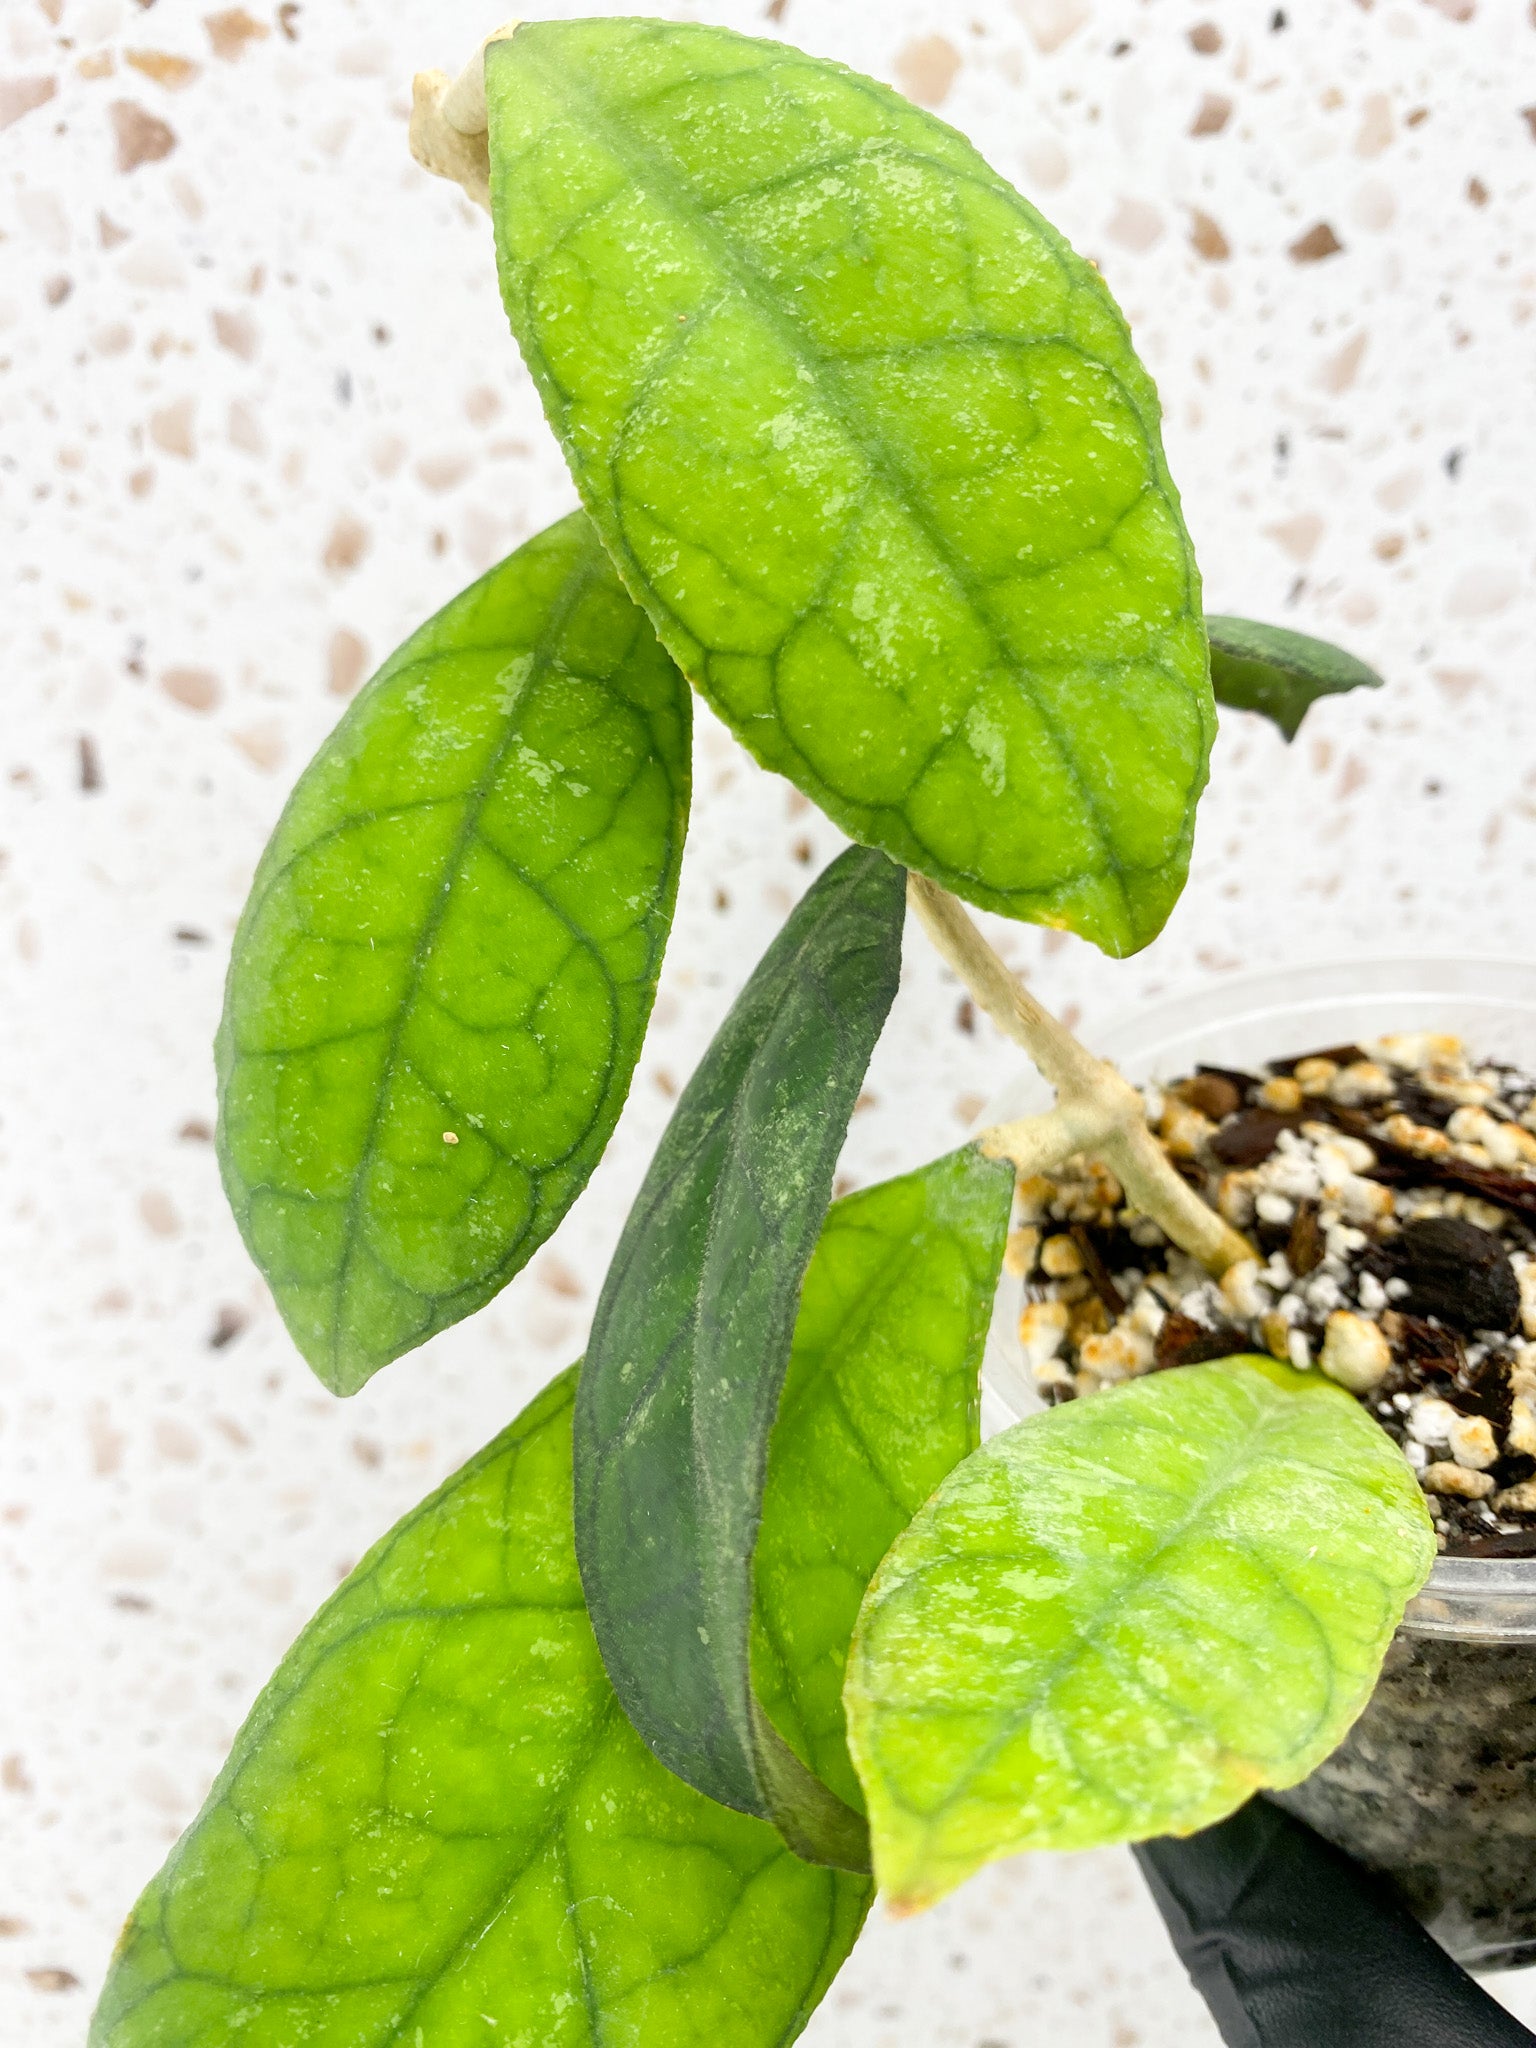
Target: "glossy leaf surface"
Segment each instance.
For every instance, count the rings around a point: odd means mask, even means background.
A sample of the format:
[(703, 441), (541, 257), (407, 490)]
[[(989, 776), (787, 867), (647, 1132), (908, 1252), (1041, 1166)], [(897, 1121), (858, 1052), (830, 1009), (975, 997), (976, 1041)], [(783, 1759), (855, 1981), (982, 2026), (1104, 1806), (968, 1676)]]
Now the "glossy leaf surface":
[(539, 536), (462, 594), (401, 647), (351, 707), (299, 783), (263, 858), (235, 943), (219, 1040), (221, 1168), (237, 1221), (301, 1351), (334, 1392), (352, 1393), (380, 1366), (493, 1297), (555, 1227), (600, 1157), (624, 1099), (651, 1006), (677, 884), (688, 800), (690, 699), (683, 681), (617, 580), (588, 521), (578, 513)]
[(1364, 687), (1380, 688), (1384, 679), (1362, 661), (1326, 641), (1272, 625), (1225, 615), (1207, 617), (1213, 688), (1218, 704), (1261, 713), (1273, 720), (1288, 742), (1294, 739), (1308, 710), (1319, 698)]
[(772, 1722), (825, 1784), (852, 1806), (863, 1806), (847, 1749), (842, 1694), (847, 1650), (864, 1590), (884, 1553), (949, 1471), (977, 1446), (978, 1377), (1012, 1206), (1015, 1176), (1007, 1162), (985, 1159), (973, 1145), (915, 1172), (846, 1197), (830, 1207), (801, 1292), (791, 1356), (772, 1436), (756, 1557), (752, 1668), (758, 1697)]
[(1079, 931), (1117, 954), (1154, 937), (1181, 888), (1214, 725), (1197, 572), (1160, 445), (1158, 400), (1102, 279), (958, 134), (872, 81), (799, 51), (710, 28), (613, 19), (530, 23), (486, 52), (492, 202), (504, 302), (580, 490), (624, 578), (680, 665), (761, 762), (789, 776), (847, 831), (985, 907)]
[(1434, 1532), (1416, 1480), (1397, 1448), (1353, 1399), (1327, 1381), (1252, 1356), (1163, 1372), (1034, 1416), (996, 1437), (955, 1471), (890, 1552), (868, 1593), (848, 1665), (849, 1741), (868, 1799), (877, 1881), (899, 1909), (929, 1905), (986, 1862), (1027, 1848), (1070, 1848), (1195, 1830), (1231, 1812), (1257, 1788), (1297, 1783), (1337, 1744), (1368, 1698), (1393, 1631), (1435, 1557)]
[(898, 981), (905, 876), (879, 853), (853, 848), (836, 860), (802, 898), (734, 1004), (679, 1101), (629, 1216), (598, 1302), (578, 1397), (575, 1428), (575, 1537), (589, 1609), (610, 1677), (635, 1727), (669, 1769), (725, 1804), (775, 1820), (800, 1851), (856, 1866), (865, 1851), (862, 1822), (819, 1783), (775, 1732), (753, 1696), (749, 1669), (752, 1569), (770, 1436), (789, 1356), (801, 1283), (825, 1214), (849, 1117)]
[(851, 1946), (869, 1901), (868, 1881), (798, 1861), (769, 1826), (705, 1800), (660, 1766), (629, 1727), (607, 1682), (585, 1614), (571, 1537), (569, 1373), (368, 1556), (300, 1637), (246, 1724), (207, 1804), (133, 1914), (90, 2035), (98, 2048), (478, 2048), (490, 2042), (550, 2048), (777, 2048), (793, 2040)]

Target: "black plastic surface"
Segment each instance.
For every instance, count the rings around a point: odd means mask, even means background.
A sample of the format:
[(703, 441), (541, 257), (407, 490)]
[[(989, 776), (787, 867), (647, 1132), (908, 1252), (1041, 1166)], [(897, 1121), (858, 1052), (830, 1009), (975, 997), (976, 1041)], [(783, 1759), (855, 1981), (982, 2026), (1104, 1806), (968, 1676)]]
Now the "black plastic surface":
[(1384, 1885), (1297, 1820), (1261, 1798), (1255, 1799), (1228, 1820), (1185, 1839), (1162, 1838), (1136, 1846), (1135, 1854), (1177, 1950), (1230, 2048), (1531, 2048), (1536, 2040), (1442, 1949)]

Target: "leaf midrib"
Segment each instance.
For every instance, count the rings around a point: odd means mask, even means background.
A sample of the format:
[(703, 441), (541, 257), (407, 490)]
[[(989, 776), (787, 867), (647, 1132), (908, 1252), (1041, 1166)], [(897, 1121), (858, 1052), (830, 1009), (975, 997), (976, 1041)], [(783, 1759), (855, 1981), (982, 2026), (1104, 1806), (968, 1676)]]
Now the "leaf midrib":
[(366, 1183), (377, 1153), (407, 1025), (419, 998), (422, 980), (453, 894), (452, 881), (478, 831), (480, 818), (519, 729), (516, 715), (532, 690), (552, 668), (560, 637), (578, 604), (601, 572), (601, 563), (590, 556), (568, 577), (531, 654), (531, 660), (507, 706), (505, 729), (480, 779), (467, 794), (463, 822), (440, 871), (447, 881), (435, 891), (433, 904), (410, 955), (403, 992), (391, 1027), (364, 1144), (355, 1169), (344, 1217), (343, 1253), (331, 1290), (329, 1361), (332, 1377), (339, 1377), (343, 1363), (343, 1320), (346, 1288), (359, 1244)]
[[(264, 860), (246, 915), (253, 926), (272, 893), (299, 863), (340, 836), (354, 829), (465, 801), (466, 791), (456, 790), (351, 809), (334, 824), (286, 849), (281, 822), (272, 845), (284, 847), (284, 857), (271, 866)], [(356, 701), (359, 710), (378, 692), (398, 684), (413, 671), (433, 671), (446, 658), (489, 656), (514, 660), (530, 651), (525, 643), (510, 639), (449, 646), (387, 664), (373, 679), (366, 693)], [(610, 687), (612, 678), (594, 674), (555, 658), (549, 663), (570, 679), (597, 688)], [(634, 707), (648, 727), (653, 722), (642, 706)]]

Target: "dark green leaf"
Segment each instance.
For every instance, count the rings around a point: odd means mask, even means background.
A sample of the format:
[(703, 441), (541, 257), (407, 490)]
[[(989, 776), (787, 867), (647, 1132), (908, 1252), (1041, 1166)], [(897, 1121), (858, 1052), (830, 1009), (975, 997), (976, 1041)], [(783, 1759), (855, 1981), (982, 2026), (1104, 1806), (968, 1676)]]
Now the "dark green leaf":
[(554, 1228), (598, 1161), (622, 1106), (649, 1014), (676, 890), (688, 797), (689, 695), (679, 675), (613, 573), (588, 521), (578, 513), (527, 544), (411, 637), (360, 696), (299, 782), (263, 859), (235, 943), (219, 1043), (221, 1165), (238, 1224), (301, 1351), (334, 1392), (353, 1393), (383, 1364), (490, 1300)]
[(625, 19), (527, 24), (486, 54), (492, 199), (502, 286), (511, 321), (583, 496), (625, 578), (679, 664), (760, 760), (794, 780), (845, 829), (983, 906), (1079, 931), (1116, 954), (1147, 943), (1181, 889), (1214, 725), (1196, 567), (1161, 449), (1157, 397), (1102, 280), (958, 134), (872, 81), (797, 51), (708, 28)]
[(870, 1898), (868, 1881), (800, 1862), (764, 1823), (718, 1807), (666, 1772), (633, 1733), (608, 1685), (583, 1607), (571, 1535), (569, 1374), (366, 1557), (296, 1643), (251, 1715), (204, 1809), (132, 1914), (91, 2033), (92, 2048), (563, 2048), (780, 2048), (794, 2039), (852, 1945)]
[(1205, 620), (1210, 642), (1212, 684), (1218, 704), (1268, 715), (1288, 741), (1293, 740), (1309, 708), (1318, 698), (1363, 687), (1380, 688), (1384, 679), (1362, 661), (1326, 641), (1283, 628), (1231, 616), (1213, 615)]
[(1013, 1168), (968, 1147), (910, 1174), (848, 1197), (830, 1207), (802, 1289), (791, 1356), (772, 1436), (756, 1560), (752, 1671), (761, 1705), (797, 1753), (844, 1802), (862, 1809), (862, 1795), (848, 1755), (842, 1695), (847, 1650), (864, 1590), (884, 1553), (941, 1481), (977, 1444), (978, 1371), (1001, 1265), (1014, 1189)]
[(890, 1551), (867, 1594), (848, 1664), (849, 1741), (868, 1800), (877, 1881), (899, 1910), (933, 1903), (987, 1861), (1026, 1849), (1070, 1848), (1195, 1830), (1235, 1810), (1256, 1788), (1297, 1784), (1335, 1747), (1369, 1697), (1390, 1637), (1435, 1557), (1435, 1536), (1419, 1485), (1398, 1448), (1340, 1387), (1254, 1356), (1167, 1371), (1028, 1418), (958, 1466)]
[(589, 1608), (607, 1669), (631, 1721), (667, 1767), (725, 1804), (772, 1819), (799, 1850), (855, 1867), (864, 1850), (862, 1821), (810, 1773), (769, 1723), (752, 1691), (749, 1666), (753, 1550), (760, 1516), (768, 1443), (788, 1360), (800, 1287), (823, 1218), (846, 1125), (899, 978), (904, 875), (880, 854), (851, 848), (808, 891), (755, 971), (684, 1092), (629, 1216), (597, 1307), (575, 1413), (576, 1541)]

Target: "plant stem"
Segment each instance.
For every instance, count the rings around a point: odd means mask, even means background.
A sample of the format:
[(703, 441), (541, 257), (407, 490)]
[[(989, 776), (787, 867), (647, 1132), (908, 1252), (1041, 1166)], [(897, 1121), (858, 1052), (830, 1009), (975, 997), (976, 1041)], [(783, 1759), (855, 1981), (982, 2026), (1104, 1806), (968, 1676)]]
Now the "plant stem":
[(1178, 1175), (1138, 1109), (1137, 1118), (1112, 1134), (1098, 1149), (1134, 1207), (1157, 1222), (1171, 1241), (1218, 1275), (1240, 1261), (1257, 1257), (1254, 1246), (1231, 1226)]
[(1028, 1054), (1058, 1095), (1055, 1107), (1041, 1115), (995, 1126), (981, 1135), (981, 1148), (992, 1156), (1009, 1158), (1024, 1176), (1045, 1172), (1079, 1151), (1094, 1154), (1116, 1175), (1130, 1204), (1159, 1224), (1171, 1241), (1218, 1274), (1241, 1259), (1253, 1258), (1255, 1250), (1181, 1179), (1147, 1125), (1141, 1096), (1110, 1063), (1095, 1058), (1027, 991), (997, 955), (959, 902), (932, 881), (914, 873), (908, 879), (908, 900), (932, 942), (989, 1017)]
[(1045, 1079), (1060, 1092), (1086, 1092), (1107, 1076), (1107, 1085), (1129, 1096), (1135, 1093), (1107, 1063), (1095, 1059), (1027, 990), (996, 953), (958, 900), (943, 888), (918, 873), (908, 873), (908, 900), (937, 949), (964, 981), (972, 996), (996, 1024), (1027, 1051)]
[(487, 115), (484, 82), (484, 50), (489, 43), (509, 37), (519, 24), (516, 19), (505, 22), (484, 39), (475, 54), (452, 81), (441, 71), (422, 72), (415, 75), (408, 139), (413, 157), (427, 170), (460, 185), (469, 198), (488, 212), (490, 208)]

